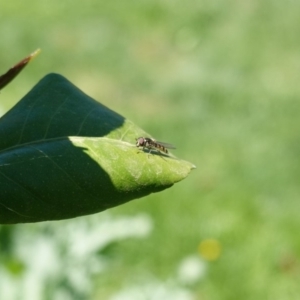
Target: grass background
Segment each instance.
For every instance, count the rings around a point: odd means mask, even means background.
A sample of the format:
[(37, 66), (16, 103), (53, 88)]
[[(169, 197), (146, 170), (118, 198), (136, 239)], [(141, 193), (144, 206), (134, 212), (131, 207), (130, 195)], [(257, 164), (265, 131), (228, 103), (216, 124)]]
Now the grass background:
[(12, 65), (38, 47), (42, 47), (42, 53), (0, 94), (2, 114), (9, 109), (47, 73), (54, 72), (62, 74), (86, 93), (139, 125), (158, 139), (177, 145), (176, 155), (194, 163), (197, 167), (187, 179), (168, 190), (110, 210), (113, 215), (133, 215), (144, 211), (154, 219), (154, 230), (146, 240), (126, 240), (114, 246), (114, 262), (108, 271), (95, 278), (93, 299), (108, 299), (111, 293), (125, 284), (153, 276), (166, 282), (183, 258), (192, 254), (199, 255), (198, 244), (205, 239), (216, 239), (221, 245), (221, 255), (216, 261), (208, 262), (206, 275), (190, 288), (195, 299), (300, 299), (300, 234), (299, 202), (300, 154), (300, 84), (300, 1), (248, 1), (227, 0), (199, 1), (135, 0), (106, 2), (102, 1), (41, 1), (33, 0), (29, 3), (22, 1), (7, 1), (1, 5), (0, 18), (1, 55), (0, 64), (2, 74)]

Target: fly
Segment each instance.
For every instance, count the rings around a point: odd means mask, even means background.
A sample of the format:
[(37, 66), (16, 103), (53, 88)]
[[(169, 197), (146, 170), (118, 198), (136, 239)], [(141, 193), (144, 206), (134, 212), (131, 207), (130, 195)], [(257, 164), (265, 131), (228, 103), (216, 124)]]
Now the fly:
[(168, 154), (168, 152), (167, 148), (171, 149), (175, 149), (176, 148), (172, 145), (167, 143), (157, 141), (151, 138), (145, 137), (140, 137), (136, 139), (136, 146), (138, 147), (142, 147), (144, 151), (144, 149), (148, 149), (150, 154), (153, 149), (159, 152), (163, 152), (167, 154)]

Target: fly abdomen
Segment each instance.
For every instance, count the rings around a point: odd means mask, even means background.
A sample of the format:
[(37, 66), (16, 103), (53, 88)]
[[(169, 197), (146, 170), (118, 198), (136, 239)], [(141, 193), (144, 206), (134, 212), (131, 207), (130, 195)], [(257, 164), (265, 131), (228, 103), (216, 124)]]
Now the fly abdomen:
[(154, 147), (160, 150), (161, 151), (162, 151), (168, 154), (168, 150), (162, 145), (157, 143), (155, 143)]

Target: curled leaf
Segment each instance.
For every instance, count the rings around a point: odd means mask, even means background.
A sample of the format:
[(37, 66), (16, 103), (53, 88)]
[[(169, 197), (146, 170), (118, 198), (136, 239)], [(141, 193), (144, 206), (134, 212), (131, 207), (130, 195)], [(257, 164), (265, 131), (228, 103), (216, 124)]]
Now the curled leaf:
[(173, 157), (146, 153), (136, 148), (135, 137), (150, 136), (130, 121), (87, 96), (62, 76), (55, 74), (50, 74), (40, 81), (16, 106), (0, 119), (0, 223), (32, 222), (65, 219), (95, 213), (126, 202), (164, 189), (185, 178), (194, 167), (191, 163), (180, 160)]

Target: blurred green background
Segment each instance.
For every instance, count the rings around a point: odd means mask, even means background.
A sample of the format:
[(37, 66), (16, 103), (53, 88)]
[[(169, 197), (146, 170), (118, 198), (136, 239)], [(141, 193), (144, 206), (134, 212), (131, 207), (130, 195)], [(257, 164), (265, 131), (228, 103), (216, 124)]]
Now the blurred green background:
[[(165, 191), (121, 206), (100, 214), (61, 222), (0, 227), (0, 299), (110, 299), (114, 300), (143, 299), (213, 300), (222, 299), (300, 299), (300, 217), (300, 182), (300, 2), (263, 0), (245, 1), (232, 0), (172, 1), (168, 0), (86, 1), (4, 1), (0, 8), (1, 74), (14, 64), (37, 48), (42, 48), (41, 54), (9, 85), (0, 93), (2, 115), (19, 100), (45, 75), (52, 72), (60, 73), (89, 95), (136, 123), (156, 138), (177, 145), (176, 156), (194, 163), (197, 167), (186, 180)], [(81, 249), (105, 235), (107, 239), (87, 252)], [(38, 268), (49, 260), (55, 271), (48, 267)]]

